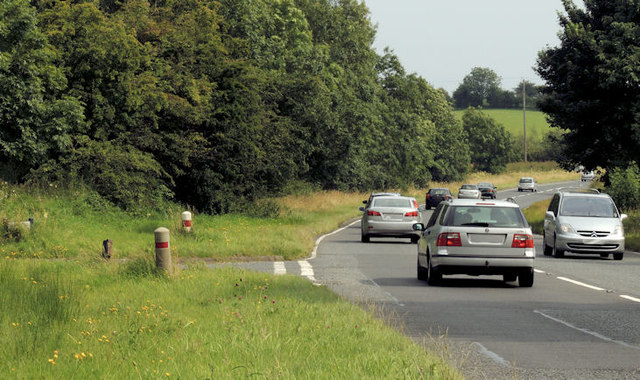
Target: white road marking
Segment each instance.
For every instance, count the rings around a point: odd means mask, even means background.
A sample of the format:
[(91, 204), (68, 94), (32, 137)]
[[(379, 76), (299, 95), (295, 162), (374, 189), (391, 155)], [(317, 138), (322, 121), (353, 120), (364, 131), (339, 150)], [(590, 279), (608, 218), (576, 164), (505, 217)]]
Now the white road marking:
[(302, 261), (298, 261), (298, 263), (301, 269), (301, 276), (307, 277), (313, 284), (318, 284), (318, 283), (314, 276), (314, 272), (312, 266), (309, 262), (305, 260), (300, 260)]
[(586, 284), (578, 281), (572, 280), (568, 278), (562, 277), (557, 277), (558, 279), (575, 284), (581, 286), (594, 290), (603, 291), (605, 291), (605, 289), (598, 287)]
[(640, 351), (640, 347), (626, 343), (626, 342), (613, 339), (607, 337), (603, 335), (586, 329), (580, 328), (558, 318), (553, 317), (537, 310), (534, 310), (534, 312), (554, 321), (576, 330), (593, 336), (597, 338), (602, 340), (620, 345), (628, 348), (632, 348)]
[(640, 299), (639, 298), (631, 297), (633, 296), (624, 295), (620, 295), (620, 297), (625, 299), (640, 303)]
[(281, 275), (286, 274), (286, 268), (284, 262), (274, 262), (274, 274), (277, 275)]
[(316, 240), (315, 245), (313, 249), (309, 258), (311, 261), (311, 259), (315, 259), (317, 255), (317, 249), (321, 241), (326, 237), (340, 232), (346, 229), (359, 222), (360, 222), (360, 219), (357, 220), (345, 226), (334, 231), (321, 236)]
[(484, 346), (478, 342), (473, 342), (473, 344), (478, 346), (480, 349), (481, 354), (484, 354), (495, 362), (502, 365), (509, 367), (511, 366), (509, 362), (494, 352), (493, 352), (489, 350)]
[(547, 273), (543, 271), (538, 269), (534, 269), (534, 272), (542, 274)]
[(400, 301), (394, 296), (390, 293), (383, 290), (382, 289), (374, 280), (370, 279), (369, 280), (372, 284), (378, 288), (390, 297), (394, 302), (395, 303), (400, 306), (406, 306), (402, 303), (400, 303)]

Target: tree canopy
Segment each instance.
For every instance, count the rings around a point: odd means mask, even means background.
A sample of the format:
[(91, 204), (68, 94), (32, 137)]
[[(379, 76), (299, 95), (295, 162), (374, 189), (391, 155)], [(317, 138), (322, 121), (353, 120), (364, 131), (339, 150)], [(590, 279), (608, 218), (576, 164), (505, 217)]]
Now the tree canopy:
[(432, 180), (460, 180), (469, 168), (469, 151), (462, 125), (456, 118), (444, 92), (433, 89), (424, 78), (407, 74), (391, 50), (379, 56), (372, 47), (375, 31), (364, 3), (357, 0), (188, 0), (184, 1), (108, 0), (63, 1), (43, 0), (8, 0), (0, 4), (0, 169), (16, 174), (14, 180), (38, 182), (83, 183), (122, 208), (150, 207), (164, 199), (173, 199), (205, 212), (222, 213), (242, 209), (246, 202), (283, 193), (291, 182), (304, 181), (323, 189), (368, 190), (428, 184)]
[(632, 161), (640, 162), (640, 74), (640, 1), (592, 0), (584, 1), (584, 9), (576, 6), (570, 0), (563, 0), (566, 13), (559, 16), (561, 29), (559, 46), (543, 50), (539, 55), (536, 70), (545, 81), (542, 91), (544, 95), (537, 106), (548, 115), (551, 126), (563, 130), (563, 164), (568, 169), (582, 163), (589, 170), (599, 166), (604, 168), (627, 167)]

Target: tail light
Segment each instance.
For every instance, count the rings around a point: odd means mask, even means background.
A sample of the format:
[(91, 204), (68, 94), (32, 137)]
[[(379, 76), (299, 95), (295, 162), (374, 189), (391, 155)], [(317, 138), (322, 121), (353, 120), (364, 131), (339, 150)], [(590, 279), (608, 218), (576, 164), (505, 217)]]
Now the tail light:
[(419, 209), (419, 206), (416, 200), (413, 200), (414, 207), (417, 209), (418, 207)]
[(514, 234), (514, 235), (511, 248), (534, 248), (534, 242), (533, 237), (532, 235), (524, 234)]
[(442, 233), (438, 235), (437, 242), (437, 246), (462, 246), (461, 242), (460, 233), (450, 232), (448, 233)]
[(408, 212), (403, 216), (408, 217), (417, 217), (418, 215), (418, 211), (411, 211), (413, 212)]
[(370, 210), (368, 210), (367, 215), (370, 216), (381, 216), (381, 213), (376, 211)]
[(426, 195), (426, 199), (429, 199), (431, 197), (430, 194), (427, 193)]

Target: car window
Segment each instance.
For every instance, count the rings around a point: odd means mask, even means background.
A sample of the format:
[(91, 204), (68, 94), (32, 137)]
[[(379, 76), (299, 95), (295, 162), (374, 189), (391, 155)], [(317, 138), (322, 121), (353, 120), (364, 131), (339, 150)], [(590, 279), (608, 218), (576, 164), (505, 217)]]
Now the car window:
[(521, 180), (520, 178), (520, 183), (532, 183), (533, 181), (533, 179), (529, 178), (522, 178)]
[(375, 207), (394, 207), (411, 208), (413, 207), (409, 199), (401, 198), (374, 198), (373, 205)]
[(437, 195), (444, 195), (449, 193), (449, 191), (445, 189), (431, 189), (433, 190), (429, 192), (432, 194)]
[(558, 213), (557, 213), (559, 202), (559, 196), (557, 193), (552, 199), (550, 203), (547, 211), (551, 211), (552, 212), (557, 216)]
[(440, 214), (439, 221), (440, 225), (443, 225), (444, 223), (444, 219), (445, 219), (449, 209), (449, 204), (445, 203), (443, 206), (442, 210)]
[(614, 203), (609, 198), (593, 197), (565, 197), (560, 211), (560, 215), (567, 216), (592, 217), (618, 217)]
[(474, 185), (462, 185), (461, 189), (476, 189), (478, 188)]
[(437, 218), (440, 212), (444, 207), (445, 203), (440, 203), (436, 208), (432, 214), (426, 226), (428, 228), (434, 225), (435, 225)]
[(454, 226), (472, 226), (495, 227), (525, 227), (526, 223), (520, 210), (514, 207), (491, 207), (469, 206), (453, 206), (444, 223), (445, 225)]

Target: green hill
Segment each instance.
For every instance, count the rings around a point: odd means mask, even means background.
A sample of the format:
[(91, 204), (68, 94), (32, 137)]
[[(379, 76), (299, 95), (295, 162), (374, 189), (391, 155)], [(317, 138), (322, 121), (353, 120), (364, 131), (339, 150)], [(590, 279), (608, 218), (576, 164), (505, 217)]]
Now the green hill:
[[(483, 109), (482, 111), (489, 115), (503, 125), (514, 136), (523, 136), (523, 113), (521, 109)], [(546, 120), (545, 114), (539, 111), (527, 110), (526, 115), (527, 138), (533, 140), (540, 140), (545, 136), (550, 128)], [(454, 113), (460, 120), (465, 110), (456, 110)]]

